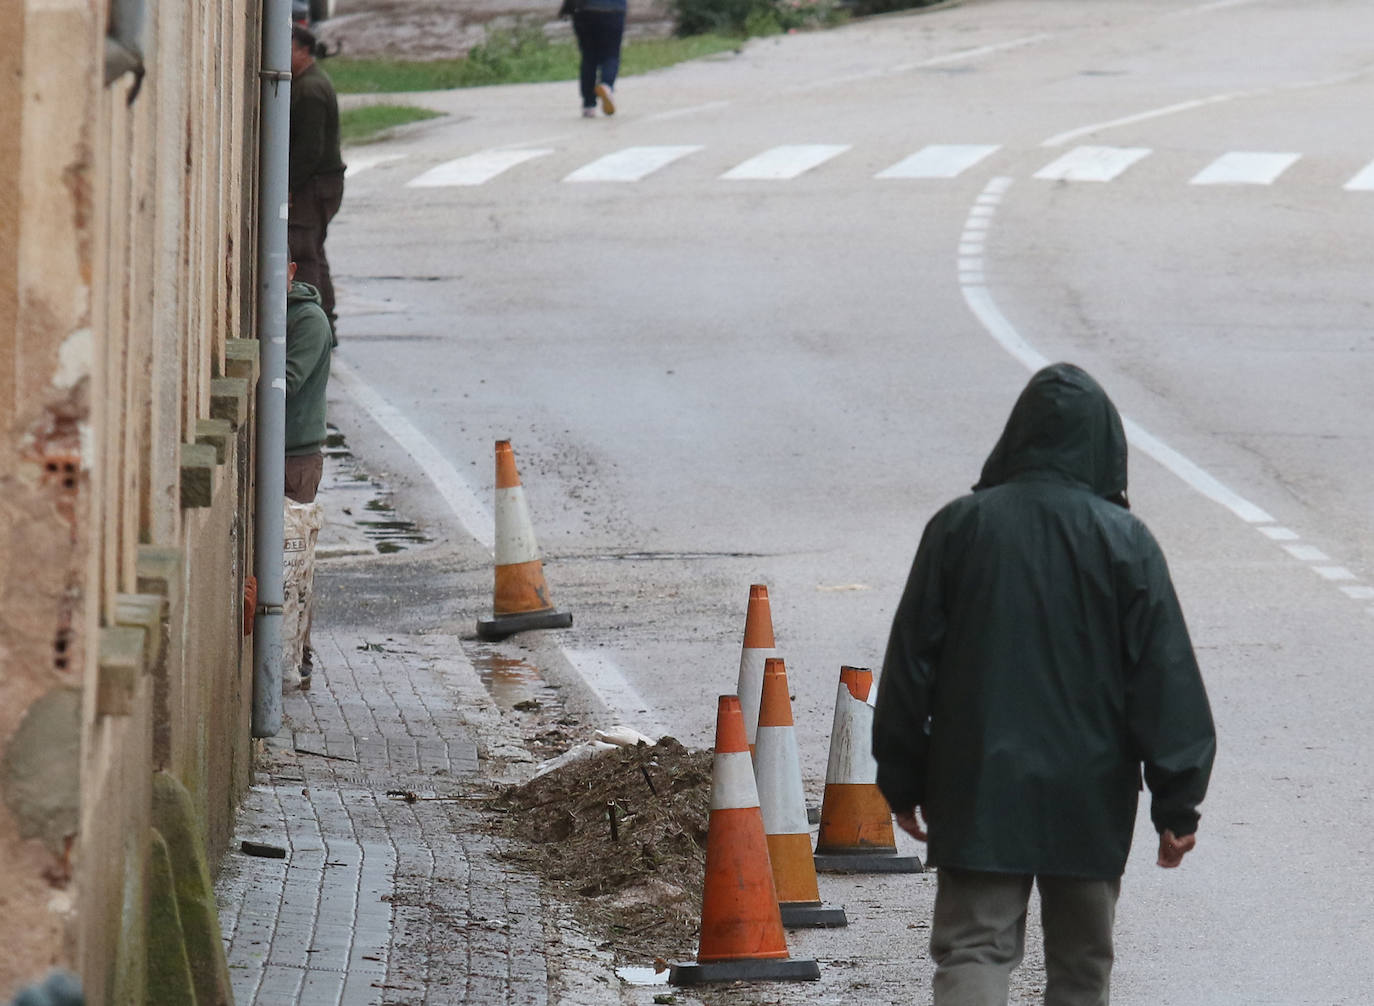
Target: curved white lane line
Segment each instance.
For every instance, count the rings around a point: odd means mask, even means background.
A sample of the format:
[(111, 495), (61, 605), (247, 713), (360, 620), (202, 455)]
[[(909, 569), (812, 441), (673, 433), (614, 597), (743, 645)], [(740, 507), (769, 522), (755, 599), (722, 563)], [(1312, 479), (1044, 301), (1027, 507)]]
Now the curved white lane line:
[[(1129, 443), (1173, 473), (1200, 494), (1220, 504), (1249, 524), (1272, 524), (1274, 519), (1261, 508), (1232, 491), (1203, 469), (1128, 417), (1122, 416)], [(967, 305), (989, 334), (1011, 355), (1033, 372), (1051, 362), (1024, 338), (998, 307), (985, 283), (961, 281), (961, 289)], [(961, 243), (981, 239), (989, 222), (988, 210), (993, 210), (1011, 184), (1010, 178), (996, 178), (984, 189), (983, 198), (970, 211)]]
[(478, 498), (466, 480), (433, 444), (396, 409), (375, 392), (336, 352), (331, 361), (331, 377), (337, 380), (345, 390), (401, 448), (407, 452), (433, 484), (465, 530), (489, 551), (494, 551), (495, 539), (493, 514)]
[[(1175, 475), (1199, 494), (1224, 507), (1275, 543), (1290, 542), (1279, 547), (1330, 583), (1338, 584), (1343, 595), (1360, 602), (1374, 599), (1374, 587), (1357, 582), (1360, 578), (1344, 566), (1334, 565), (1330, 557), (1316, 547), (1299, 543), (1301, 537), (1289, 528), (1276, 525), (1274, 518), (1260, 507), (1236, 493), (1211, 474), (1128, 417), (1121, 416), (1129, 444)], [(980, 252), (992, 218), (987, 208), (999, 206), (1013, 179), (999, 176), (990, 181), (971, 209), (960, 237), (958, 263), (960, 289), (968, 307), (984, 328), (1007, 352), (1033, 373), (1050, 362), (1016, 330), (994, 301), (983, 277), (981, 257), (976, 273), (968, 268), (967, 252), (976, 246)]]
[(1358, 70), (1323, 78), (1261, 88), (1222, 93), (1178, 103), (1080, 127), (1054, 135), (1040, 143), (1044, 147), (1056, 147), (1079, 138), (1117, 127), (1190, 111), (1215, 104), (1241, 99), (1259, 97), (1287, 92), (1335, 85), (1352, 81), (1368, 75), (1374, 68), (1374, 64), (1370, 64)]

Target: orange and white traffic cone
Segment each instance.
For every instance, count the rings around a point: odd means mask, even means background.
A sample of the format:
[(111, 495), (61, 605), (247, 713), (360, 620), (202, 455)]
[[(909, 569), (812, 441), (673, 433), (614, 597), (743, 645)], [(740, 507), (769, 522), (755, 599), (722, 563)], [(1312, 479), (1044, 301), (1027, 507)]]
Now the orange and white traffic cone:
[(785, 665), (780, 657), (766, 660), (754, 757), (754, 768), (769, 856), (783, 925), (787, 927), (837, 927), (849, 924), (843, 909), (823, 905), (820, 898), (804, 797), (800, 762)]
[(874, 677), (870, 669), (842, 666), (840, 676), (814, 866), (820, 872), (859, 873), (924, 872), (920, 857), (897, 855), (891, 810), (877, 786), (877, 764), (871, 753), (873, 710), (868, 701)]
[(719, 696), (699, 947), (697, 961), (670, 965), (669, 983), (679, 985), (742, 980), (817, 980), (821, 974), (815, 959), (790, 959), (768, 857), (768, 850), (739, 698), (734, 695)]
[(736, 693), (740, 700), (749, 750), (754, 750), (765, 664), (768, 658), (777, 655), (768, 590), (765, 585), (754, 584), (750, 588)]
[(524, 494), (509, 440), (499, 440), (495, 446), (495, 564), (493, 618), (477, 622), (478, 638), (489, 641), (502, 639), (512, 634), (533, 629), (562, 628), (572, 626), (572, 614), (555, 610), (550, 600)]

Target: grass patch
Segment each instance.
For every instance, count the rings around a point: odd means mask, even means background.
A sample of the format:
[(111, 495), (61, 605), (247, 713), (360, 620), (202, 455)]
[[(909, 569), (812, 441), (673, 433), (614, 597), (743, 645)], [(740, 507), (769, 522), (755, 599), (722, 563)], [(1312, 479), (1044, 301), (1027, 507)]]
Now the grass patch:
[(384, 104), (341, 110), (339, 118), (341, 142), (354, 144), (368, 142), (386, 130), (396, 126), (437, 117), (440, 113), (419, 107)]
[[(466, 59), (423, 61), (338, 57), (329, 59), (325, 66), (338, 94), (349, 94), (442, 90), (486, 85), (577, 80), (580, 59), (575, 42), (551, 42), (537, 24), (525, 24), (513, 28), (491, 30), (483, 43), (473, 48)], [(621, 73), (625, 77), (740, 47), (741, 38), (708, 34), (689, 37), (627, 41), (622, 50)]]

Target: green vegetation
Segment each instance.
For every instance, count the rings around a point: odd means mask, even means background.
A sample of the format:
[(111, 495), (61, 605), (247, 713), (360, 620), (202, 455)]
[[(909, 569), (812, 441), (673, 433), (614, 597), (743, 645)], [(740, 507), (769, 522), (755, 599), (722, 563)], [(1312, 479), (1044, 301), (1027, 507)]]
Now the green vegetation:
[[(466, 59), (423, 61), (392, 59), (331, 58), (325, 65), (338, 93), (382, 93), (439, 90), (486, 85), (576, 80), (580, 61), (574, 41), (552, 42), (536, 20), (524, 20), (513, 27), (490, 29), (483, 43), (473, 48)], [(627, 41), (622, 52), (621, 74), (627, 76), (740, 47), (741, 38), (705, 34), (692, 37)]]
[(759, 36), (773, 35), (784, 32), (830, 27), (843, 23), (848, 19), (850, 10), (841, 0), (671, 0), (679, 36), (692, 37), (702, 33), (714, 33)]
[(354, 144), (368, 142), (387, 129), (404, 124), (436, 117), (441, 113), (418, 107), (383, 104), (341, 110), (340, 115), (340, 138), (344, 144)]

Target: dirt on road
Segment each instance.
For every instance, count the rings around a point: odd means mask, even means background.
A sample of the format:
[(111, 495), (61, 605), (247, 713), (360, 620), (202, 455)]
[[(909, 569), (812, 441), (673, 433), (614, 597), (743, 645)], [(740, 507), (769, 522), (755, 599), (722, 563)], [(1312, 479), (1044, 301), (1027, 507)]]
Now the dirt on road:
[(590, 932), (622, 960), (639, 962), (693, 958), (696, 949), (708, 827), (712, 754), (687, 748), (669, 736), (656, 744), (614, 749), (564, 765), (505, 792), (488, 803), (499, 832), (517, 841), (505, 855), (541, 876), (559, 898), (571, 904)]

